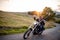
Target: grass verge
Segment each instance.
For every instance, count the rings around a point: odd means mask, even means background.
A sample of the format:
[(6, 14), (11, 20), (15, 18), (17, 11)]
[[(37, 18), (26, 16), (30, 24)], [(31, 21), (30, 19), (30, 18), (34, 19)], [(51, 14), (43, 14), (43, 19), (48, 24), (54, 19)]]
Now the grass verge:
[(22, 33), (26, 31), (28, 27), (24, 27), (26, 26), (20, 28), (16, 28), (6, 29), (1, 29), (0, 31), (0, 35), (6, 35), (11, 34)]

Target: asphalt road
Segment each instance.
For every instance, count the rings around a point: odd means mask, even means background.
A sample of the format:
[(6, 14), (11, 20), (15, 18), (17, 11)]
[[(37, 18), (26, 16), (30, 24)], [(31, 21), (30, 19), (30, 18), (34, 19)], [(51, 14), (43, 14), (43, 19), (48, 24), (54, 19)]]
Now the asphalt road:
[[(33, 35), (31, 36), (27, 39), (26, 40), (60, 40), (60, 24), (56, 24), (56, 27), (55, 28), (47, 29), (44, 31), (43, 31), (42, 35), (34, 35), (36, 36)], [(0, 40), (24, 40), (23, 38), (23, 34), (11, 34), (13, 35), (8, 35), (0, 36)]]

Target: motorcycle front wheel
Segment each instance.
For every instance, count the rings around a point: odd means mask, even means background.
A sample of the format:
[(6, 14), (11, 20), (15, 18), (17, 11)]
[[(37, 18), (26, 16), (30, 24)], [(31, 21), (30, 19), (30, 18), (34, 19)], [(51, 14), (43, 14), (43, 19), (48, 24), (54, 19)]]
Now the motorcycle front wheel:
[(29, 29), (24, 33), (23, 38), (26, 39), (28, 38), (32, 30), (31, 28)]

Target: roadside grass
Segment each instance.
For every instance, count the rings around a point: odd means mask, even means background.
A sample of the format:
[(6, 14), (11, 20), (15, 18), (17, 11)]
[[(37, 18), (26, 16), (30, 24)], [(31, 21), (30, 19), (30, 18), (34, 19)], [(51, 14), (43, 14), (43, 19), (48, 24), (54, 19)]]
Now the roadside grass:
[[(8, 29), (0, 30), (0, 36), (4, 35), (15, 34), (19, 33), (23, 33), (29, 28), (25, 26), (24, 27), (18, 28), (12, 28)], [(45, 29), (49, 29), (54, 27), (53, 26), (51, 27), (52, 26), (48, 27), (45, 27)]]
[(22, 33), (26, 31), (28, 27), (24, 26), (25, 27), (17, 28), (12, 28), (8, 29), (0, 30), (0, 36), (5, 35), (11, 34)]
[(45, 29), (48, 29), (56, 27), (55, 21), (51, 20), (50, 21), (46, 21), (45, 24), (44, 28), (45, 26)]
[(56, 23), (60, 24), (60, 20), (57, 20)]
[(60, 18), (56, 18), (55, 22), (59, 24), (60, 24)]
[[(5, 35), (15, 34), (19, 33), (23, 33), (29, 28), (25, 26), (24, 27), (18, 28), (12, 28), (8, 29), (0, 30), (0, 36)], [(53, 28), (53, 26), (51, 27), (45, 27), (45, 29)]]
[[(18, 28), (20, 27), (9, 27), (11, 28), (6, 27), (6, 29), (2, 29), (4, 28), (0, 29), (0, 35), (5, 35), (12, 34), (23, 33), (29, 28), (27, 26), (23, 26), (23, 27)], [(47, 29), (55, 27), (55, 25), (51, 24), (49, 25), (51, 26), (47, 26), (50, 24), (46, 24), (48, 25), (45, 25), (45, 29)]]
[[(44, 26), (46, 30), (47, 29), (48, 29), (56, 27), (56, 25), (54, 24), (49, 24), (51, 25), (48, 24)], [(50, 26), (47, 26), (48, 25)]]

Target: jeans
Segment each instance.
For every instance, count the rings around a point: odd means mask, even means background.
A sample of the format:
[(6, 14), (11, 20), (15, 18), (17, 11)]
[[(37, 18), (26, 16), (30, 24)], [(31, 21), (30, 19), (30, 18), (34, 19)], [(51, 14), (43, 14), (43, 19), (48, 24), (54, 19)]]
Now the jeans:
[(44, 25), (40, 25), (38, 28), (39, 29), (38, 32), (45, 30)]

